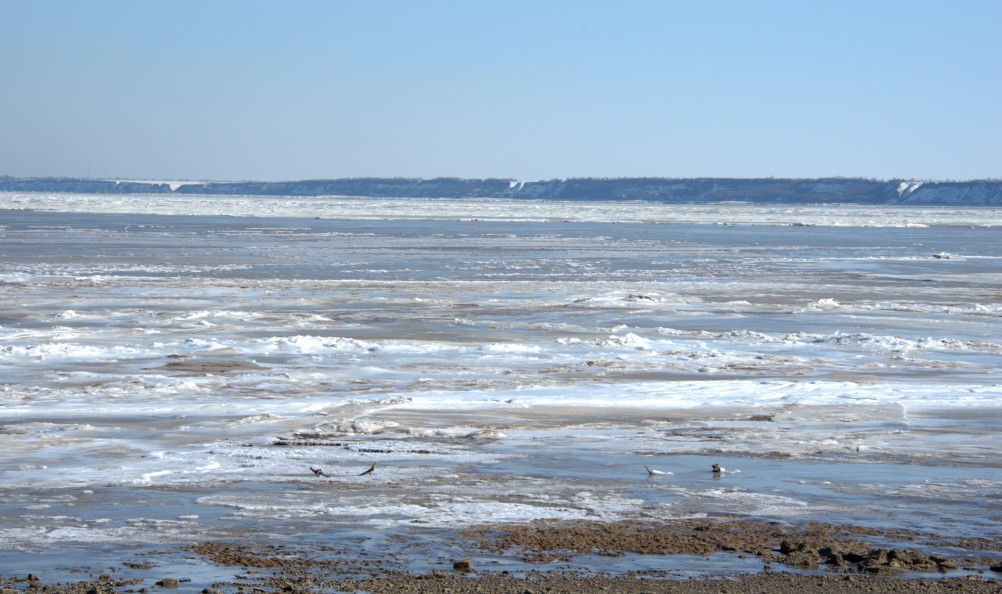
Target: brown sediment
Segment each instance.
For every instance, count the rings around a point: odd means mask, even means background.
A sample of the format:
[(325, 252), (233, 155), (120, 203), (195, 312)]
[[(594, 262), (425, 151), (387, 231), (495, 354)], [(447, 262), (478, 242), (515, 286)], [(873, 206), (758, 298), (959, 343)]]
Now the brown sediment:
[(745, 576), (735, 579), (706, 578), (681, 580), (662, 580), (639, 577), (588, 576), (572, 574), (539, 573), (521, 577), (499, 574), (471, 578), (442, 573), (419, 576), (388, 576), (357, 581), (338, 581), (329, 585), (347, 592), (366, 592), (372, 594), (448, 593), (457, 594), (497, 593), (502, 594), (643, 594), (844, 594), (862, 592), (877, 594), (903, 593), (922, 594), (997, 594), (1002, 591), (1002, 583), (977, 577), (970, 579), (964, 578), (901, 580), (858, 576), (846, 577), (776, 574)]
[(140, 579), (116, 579), (109, 575), (101, 575), (90, 580), (71, 583), (46, 584), (43, 576), (30, 573), (21, 577), (0, 577), (0, 591), (4, 594), (12, 594), (26, 592), (44, 594), (105, 594), (121, 592), (130, 592), (144, 582)]
[(192, 373), (224, 373), (238, 371), (268, 370), (269, 368), (253, 362), (234, 360), (224, 360), (220, 361), (204, 360), (179, 360), (175, 361), (171, 361), (161, 366), (151, 369)]
[[(515, 556), (527, 563), (573, 562), (575, 556), (585, 554), (618, 556), (629, 553), (644, 555), (711, 555), (717, 553), (732, 553), (760, 558), (765, 572), (774, 566), (854, 573), (888, 575), (906, 572), (945, 572), (961, 568), (976, 572), (998, 567), (1002, 541), (980, 538), (954, 538), (925, 533), (817, 523), (807, 523), (796, 526), (777, 522), (742, 520), (687, 519), (660, 523), (576, 521), (540, 521), (527, 524), (488, 525), (467, 529), (460, 534), (474, 546), (492, 555)], [(218, 565), (279, 568), (287, 570), (317, 567), (352, 572), (364, 566), (367, 571), (377, 566), (370, 563), (359, 564), (342, 551), (336, 560), (311, 554), (309, 549), (294, 549), (265, 544), (206, 542), (190, 548)], [(940, 552), (946, 548), (952, 551), (949, 556)]]
[(330, 566), (335, 565), (339, 562), (317, 559), (301, 550), (294, 550), (282, 546), (256, 543), (248, 544), (241, 544), (225, 542), (204, 542), (189, 547), (191, 551), (208, 559), (216, 565), (249, 568), (282, 568), (289, 569), (296, 568)]
[[(342, 592), (366, 592), (372, 594), (573, 594), (849, 594), (865, 592), (872, 594), (999, 594), (1002, 590), (1002, 581), (979, 576), (933, 579), (898, 579), (869, 576), (851, 576), (764, 574), (744, 576), (733, 579), (709, 578), (664, 580), (643, 576), (613, 576), (534, 572), (524, 576), (504, 574), (473, 575), (453, 572), (433, 572), (424, 575), (390, 574), (360, 579), (275, 578), (261, 581), (251, 590), (256, 593), (277, 592), (292, 594), (311, 594)], [(106, 576), (96, 580), (66, 584), (42, 584), (41, 580), (29, 581), (23, 578), (0, 578), (3, 592), (35, 592), (47, 594), (111, 594), (137, 591), (134, 583), (112, 580)], [(221, 594), (231, 592), (247, 592), (248, 585), (226, 583), (202, 589), (205, 594)], [(163, 581), (156, 589), (167, 589), (174, 584)]]
[[(189, 546), (187, 550), (218, 566), (234, 568), (234, 579), (201, 589), (210, 594), (245, 592), (326, 593), (342, 592), (397, 593), (599, 593), (760, 594), (923, 593), (1002, 594), (1002, 542), (997, 539), (952, 537), (908, 531), (817, 523), (794, 525), (772, 521), (705, 518), (654, 522), (541, 521), (528, 524), (480, 526), (463, 531), (458, 537), (469, 541), (469, 554), (479, 548), (492, 558), (516, 556), (530, 562), (563, 561), (559, 566), (516, 574), (494, 570), (473, 555), (465, 558), (428, 560), (442, 568), (424, 573), (400, 571), (391, 551), (381, 556), (360, 555), (349, 546), (314, 545), (211, 541)], [(761, 572), (727, 577), (709, 575), (685, 579), (680, 569), (651, 569), (615, 575), (587, 571), (588, 562), (574, 567), (577, 554), (706, 555), (729, 553), (762, 561)], [(135, 592), (141, 580), (116, 580), (104, 575), (87, 582), (43, 585), (44, 577), (29, 575), (25, 577), (0, 577), (1, 593), (92, 594)], [(184, 576), (146, 578), (155, 590), (171, 589), (190, 581)], [(966, 569), (969, 575), (915, 579), (915, 572), (944, 572), (959, 568)], [(956, 554), (947, 558), (930, 552), (948, 547)], [(791, 575), (787, 570), (810, 571)]]
[[(997, 568), (1002, 543), (991, 539), (946, 537), (925, 533), (817, 523), (794, 526), (774, 521), (691, 519), (665, 522), (569, 522), (541, 521), (528, 524), (481, 526), (463, 531), (461, 536), (492, 556), (516, 555), (526, 562), (544, 563), (562, 561), (561, 568), (530, 572), (519, 576), (482, 570), (473, 558), (450, 561), (452, 567), (420, 575), (396, 570), (378, 560), (352, 561), (343, 549), (331, 559), (269, 545), (206, 543), (190, 549), (221, 565), (276, 569), (275, 574), (239, 586), (265, 585), (278, 591), (455, 592), (677, 592), (698, 594), (704, 592), (881, 592), (1002, 592), (1002, 585), (988, 568)], [(574, 570), (574, 557), (581, 554), (704, 555), (729, 552), (762, 561), (762, 572), (726, 579), (707, 577), (683, 580), (668, 570), (609, 575)], [(973, 574), (964, 578), (900, 579), (893, 577), (916, 572), (945, 572), (963, 567)], [(922, 551), (932, 547), (953, 547), (957, 555), (946, 557)], [(785, 569), (812, 570), (817, 575), (791, 575), (778, 572)], [(892, 542), (899, 546), (882, 548), (874, 544)]]
[[(839, 570), (885, 574), (897, 571), (945, 571), (962, 567), (986, 566), (993, 562), (991, 556), (978, 553), (1002, 550), (1002, 541), (982, 538), (955, 538), (898, 530), (880, 530), (875, 528), (812, 523), (795, 526), (774, 522), (739, 520), (691, 519), (657, 523), (627, 522), (569, 522), (541, 521), (525, 524), (480, 527), (468, 530), (464, 533), (486, 551), (497, 553), (517, 551), (525, 562), (551, 562), (555, 560), (569, 560), (579, 554), (621, 555), (625, 553), (665, 555), (672, 554), (705, 555), (721, 552), (734, 552), (756, 555), (766, 563), (777, 563), (796, 568), (826, 567)], [(958, 553), (950, 557), (925, 553), (922, 548), (952, 546)], [(907, 542), (909, 546), (891, 548), (876, 546), (877, 542)]]

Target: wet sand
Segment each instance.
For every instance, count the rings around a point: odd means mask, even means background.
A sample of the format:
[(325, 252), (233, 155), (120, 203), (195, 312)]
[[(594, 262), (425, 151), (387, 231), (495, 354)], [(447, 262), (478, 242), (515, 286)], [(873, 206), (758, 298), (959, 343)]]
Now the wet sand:
[(878, 594), (898, 592), (923, 593), (957, 592), (974, 594), (1002, 592), (1002, 584), (996, 580), (969, 579), (919, 580), (899, 580), (852, 576), (840, 577), (824, 576), (770, 575), (747, 576), (732, 581), (709, 578), (679, 581), (667, 581), (641, 578), (536, 574), (522, 578), (500, 575), (493, 575), (472, 580), (454, 576), (388, 577), (343, 585), (373, 594), (400, 592), (447, 593), (509, 593), (513, 594), (558, 593), (608, 593), (753, 594), (767, 593), (774, 594), (817, 593), (822, 594), (869, 592)]
[[(964, 567), (975, 571), (979, 566), (994, 565), (990, 552), (1002, 550), (1002, 541), (981, 538), (951, 538), (902, 530), (881, 530), (868, 527), (835, 525), (811, 522), (798, 526), (766, 521), (693, 519), (658, 524), (634, 522), (605, 523), (599, 522), (538, 522), (472, 530), (468, 532), (483, 548), (497, 552), (515, 550), (524, 551), (530, 562), (536, 554), (541, 562), (558, 558), (572, 560), (572, 554), (591, 553), (614, 556), (629, 553), (648, 555), (709, 555), (720, 552), (753, 555), (762, 561), (766, 571), (774, 564), (803, 569), (824, 569), (886, 575), (899, 571), (933, 571), (944, 572)], [(951, 554), (926, 554), (925, 548), (950, 550)]]
[[(736, 579), (720, 579), (660, 580), (643, 578), (592, 576), (541, 573), (522, 577), (495, 574), (473, 578), (446, 574), (435, 574), (418, 576), (394, 575), (356, 581), (338, 581), (327, 584), (333, 589), (319, 588), (311, 582), (289, 581), (254, 588), (253, 592), (365, 592), (373, 594), (410, 593), (445, 593), (462, 594), (507, 593), (516, 594), (607, 593), (752, 594), (829, 594), (867, 592), (876, 594), (893, 593), (927, 593), (996, 594), (1002, 591), (1002, 583), (993, 578), (985, 579), (978, 577), (905, 580), (867, 576), (815, 576), (780, 574), (747, 576)], [(108, 578), (58, 585), (45, 584), (42, 580), (20, 579), (0, 579), (4, 592), (22, 591), (55, 594), (93, 594), (137, 591), (137, 586)], [(164, 580), (154, 589), (164, 591), (176, 591), (184, 582)], [(209, 588), (202, 591), (208, 594), (225, 591), (217, 588)]]
[[(471, 557), (439, 563), (440, 568), (422, 572), (396, 570), (392, 552), (381, 558), (352, 557), (333, 547), (278, 544), (253, 541), (207, 541), (186, 547), (186, 552), (201, 563), (232, 571), (233, 579), (203, 583), (186, 575), (165, 575), (168, 569), (157, 565), (157, 554), (148, 556), (149, 563), (130, 562), (103, 574), (91, 573), (79, 582), (55, 583), (38, 574), (4, 575), (0, 580), (4, 593), (15, 591), (56, 593), (145, 592), (151, 589), (209, 594), (235, 592), (473, 592), (649, 592), (712, 593), (861, 592), (1002, 592), (1002, 541), (980, 538), (962, 538), (903, 530), (884, 531), (865, 527), (810, 523), (794, 526), (772, 521), (697, 519), (667, 522), (536, 522), (528, 524), (477, 526), (456, 537), (466, 541)], [(585, 571), (576, 559), (588, 555), (695, 556), (730, 555), (758, 561), (761, 570), (735, 575), (716, 575), (708, 571), (696, 578), (670, 570), (644, 569), (621, 574)], [(481, 568), (480, 559), (513, 557), (539, 568), (514, 571)]]

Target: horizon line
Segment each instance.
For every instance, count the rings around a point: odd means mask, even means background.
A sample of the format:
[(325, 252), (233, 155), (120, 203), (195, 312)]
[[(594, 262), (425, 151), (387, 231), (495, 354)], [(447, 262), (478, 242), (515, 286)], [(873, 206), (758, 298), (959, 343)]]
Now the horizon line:
[(0, 180), (78, 180), (148, 184), (228, 184), (251, 183), (282, 183), (369, 180), (403, 180), (420, 182), (442, 180), (481, 181), (502, 181), (510, 183), (528, 184), (571, 181), (576, 180), (605, 181), (628, 180), (779, 180), (788, 181), (835, 180), (881, 182), (941, 183), (1002, 182), (1002, 177), (989, 177), (960, 179), (912, 178), (895, 177), (887, 178), (835, 175), (807, 177), (783, 176), (680, 176), (676, 177), (656, 176), (638, 176), (560, 177), (546, 179), (524, 180), (512, 177), (477, 177), (443, 176), (426, 177), (386, 176), (321, 177), (290, 179), (244, 179), (240, 180), (208, 179), (117, 177), (113, 178), (107, 177), (60, 175), (30, 176), (24, 177), (2, 174)]

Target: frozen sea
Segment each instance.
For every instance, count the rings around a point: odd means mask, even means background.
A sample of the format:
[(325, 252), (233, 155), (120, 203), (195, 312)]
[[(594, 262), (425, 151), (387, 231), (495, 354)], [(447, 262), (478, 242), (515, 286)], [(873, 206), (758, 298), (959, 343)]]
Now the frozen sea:
[[(183, 547), (208, 540), (347, 543), (360, 555), (380, 555), (402, 534), (426, 547), (398, 557), (409, 569), (426, 569), (462, 554), (444, 535), (471, 525), (553, 519), (767, 518), (790, 523), (813, 520), (998, 539), (1002, 529), (1002, 209), (718, 204), (701, 206), (542, 201), (0, 194), (0, 570), (113, 565), (130, 555), (161, 551), (165, 570), (219, 576)], [(596, 569), (637, 568), (652, 560), (595, 558)], [(477, 566), (505, 568), (508, 561), (483, 554)], [(714, 477), (713, 462), (730, 470)]]

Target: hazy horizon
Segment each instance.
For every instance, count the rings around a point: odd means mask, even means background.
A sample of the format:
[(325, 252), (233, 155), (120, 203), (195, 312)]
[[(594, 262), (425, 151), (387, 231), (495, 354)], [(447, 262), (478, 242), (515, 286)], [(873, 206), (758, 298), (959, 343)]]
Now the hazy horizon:
[(79, 179), (95, 181), (107, 181), (145, 183), (182, 183), (186, 184), (207, 183), (288, 183), (318, 181), (357, 180), (371, 179), (376, 180), (418, 180), (429, 181), (438, 179), (481, 180), (499, 180), (523, 183), (541, 183), (574, 179), (613, 180), (617, 179), (688, 180), (713, 179), (726, 180), (804, 180), (856, 180), (878, 182), (964, 183), (977, 182), (1002, 182), (1002, 178), (992, 177), (957, 179), (929, 178), (885, 178), (845, 175), (808, 177), (764, 176), (747, 176), (743, 177), (727, 176), (664, 176), (648, 175), (626, 176), (578, 176), (563, 178), (531, 179), (521, 179), (500, 176), (472, 177), (446, 176), (404, 176), (400, 175), (323, 177), (288, 179), (227, 179), (156, 177), (143, 178), (135, 177), (107, 177), (60, 175), (16, 176), (0, 172), (0, 178), (23, 179)]

